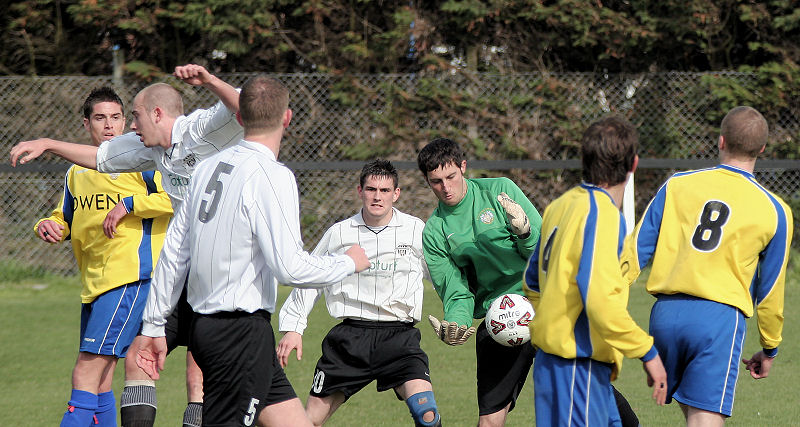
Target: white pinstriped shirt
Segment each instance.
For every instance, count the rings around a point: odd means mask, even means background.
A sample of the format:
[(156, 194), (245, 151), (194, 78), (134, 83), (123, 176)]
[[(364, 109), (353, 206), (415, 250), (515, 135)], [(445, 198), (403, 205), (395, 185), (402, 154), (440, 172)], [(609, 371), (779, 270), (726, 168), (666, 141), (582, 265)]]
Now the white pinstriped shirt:
[(162, 186), (170, 198), (175, 212), (186, 197), (191, 176), (196, 164), (228, 147), (236, 144), (242, 139), (243, 130), (235, 118), (235, 112), (230, 111), (221, 101), (208, 109), (199, 109), (186, 116), (179, 116), (173, 125), (170, 148), (166, 149), (160, 146), (145, 147), (138, 136), (133, 132), (123, 134), (101, 144), (98, 149), (96, 159), (98, 171), (105, 173), (145, 171), (155, 169), (162, 174)]
[(393, 208), (391, 221), (384, 227), (370, 227), (366, 225), (360, 212), (348, 219), (335, 224), (328, 229), (313, 252), (318, 255), (329, 254), (340, 254), (356, 242), (363, 247), (371, 263), (370, 268), (360, 273), (348, 276), (339, 282), (320, 289), (293, 289), (279, 313), (279, 330), (303, 333), (307, 325), (307, 318), (319, 296), (324, 293), (328, 311), (335, 319), (349, 318), (363, 320), (416, 322), (420, 321), (423, 299), (423, 276), (428, 276), (422, 250), (422, 231), (425, 223), (418, 218), (401, 212)]
[(205, 160), (196, 167), (188, 197), (176, 214), (166, 236), (164, 247), (154, 275), (143, 318), (143, 335), (163, 337), (166, 318), (177, 303), (188, 270), (187, 300), (195, 312), (203, 314), (238, 311), (253, 312), (262, 308), (271, 313), (275, 311), (278, 282), (295, 286), (317, 286), (341, 280), (355, 271), (355, 264), (348, 255), (315, 256), (304, 251), (300, 231), (298, 189), (293, 173), (276, 160), (274, 153), (264, 145), (247, 141), (242, 142)]

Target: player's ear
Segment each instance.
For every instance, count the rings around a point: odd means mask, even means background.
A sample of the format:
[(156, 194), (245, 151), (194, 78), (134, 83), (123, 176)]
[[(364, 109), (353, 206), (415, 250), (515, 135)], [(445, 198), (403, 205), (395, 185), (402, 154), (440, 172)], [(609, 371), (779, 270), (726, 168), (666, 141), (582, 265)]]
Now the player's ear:
[(633, 161), (631, 168), (632, 169), (628, 172), (631, 173), (635, 172), (638, 166), (639, 160), (639, 156), (637, 155), (635, 155)]
[(721, 134), (718, 141), (718, 147), (720, 151), (726, 149), (726, 141), (725, 141), (723, 136)]
[(240, 111), (236, 111), (235, 116), (238, 123), (242, 126), (243, 126), (243, 122), (242, 120)]
[(396, 187), (393, 193), (393, 204), (395, 201), (396, 203), (399, 198), (401, 189), (398, 187), (397, 189)]
[(164, 115), (164, 111), (158, 106), (156, 106), (153, 110), (154, 117), (153, 120), (154, 124), (159, 122), (163, 119)]
[(289, 124), (291, 121), (293, 114), (292, 110), (291, 109), (287, 109), (284, 114), (283, 123), (282, 122), (283, 126), (284, 129), (288, 128)]
[(461, 165), (460, 164), (459, 169), (461, 170), (462, 176), (465, 173), (466, 169), (466, 164), (467, 164), (466, 160), (462, 160)]
[(83, 125), (86, 131), (90, 131), (89, 120), (90, 119), (84, 118), (83, 119)]

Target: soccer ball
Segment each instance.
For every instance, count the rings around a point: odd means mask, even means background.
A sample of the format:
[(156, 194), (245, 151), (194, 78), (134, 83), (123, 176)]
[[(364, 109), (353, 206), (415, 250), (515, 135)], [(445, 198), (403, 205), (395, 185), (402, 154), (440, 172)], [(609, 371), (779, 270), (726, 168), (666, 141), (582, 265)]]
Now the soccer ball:
[(526, 297), (516, 294), (505, 294), (494, 300), (487, 311), (485, 321), (487, 330), (490, 336), (497, 342), (505, 346), (512, 347), (522, 345), (530, 341), (530, 332), (528, 325), (532, 320), (535, 313), (532, 306)]

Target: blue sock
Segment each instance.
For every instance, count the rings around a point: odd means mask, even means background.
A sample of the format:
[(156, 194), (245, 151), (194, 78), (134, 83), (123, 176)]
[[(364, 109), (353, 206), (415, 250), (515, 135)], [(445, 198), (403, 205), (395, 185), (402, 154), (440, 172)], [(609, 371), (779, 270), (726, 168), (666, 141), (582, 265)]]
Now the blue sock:
[(116, 416), (115, 396), (113, 391), (114, 390), (98, 394), (98, 400), (97, 409), (95, 413), (96, 418), (100, 427), (117, 427)]
[(63, 415), (60, 427), (88, 427), (92, 425), (94, 421), (94, 415), (97, 408), (98, 400), (98, 395), (85, 391), (73, 389), (68, 404), (68, 409)]

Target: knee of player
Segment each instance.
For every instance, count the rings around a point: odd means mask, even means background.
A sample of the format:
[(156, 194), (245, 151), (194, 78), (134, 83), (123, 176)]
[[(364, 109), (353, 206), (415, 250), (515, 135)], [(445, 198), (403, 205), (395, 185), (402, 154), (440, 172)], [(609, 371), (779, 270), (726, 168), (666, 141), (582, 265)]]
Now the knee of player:
[(413, 419), (416, 427), (432, 427), (441, 426), (441, 418), (432, 391), (424, 391), (411, 395), (406, 401)]

